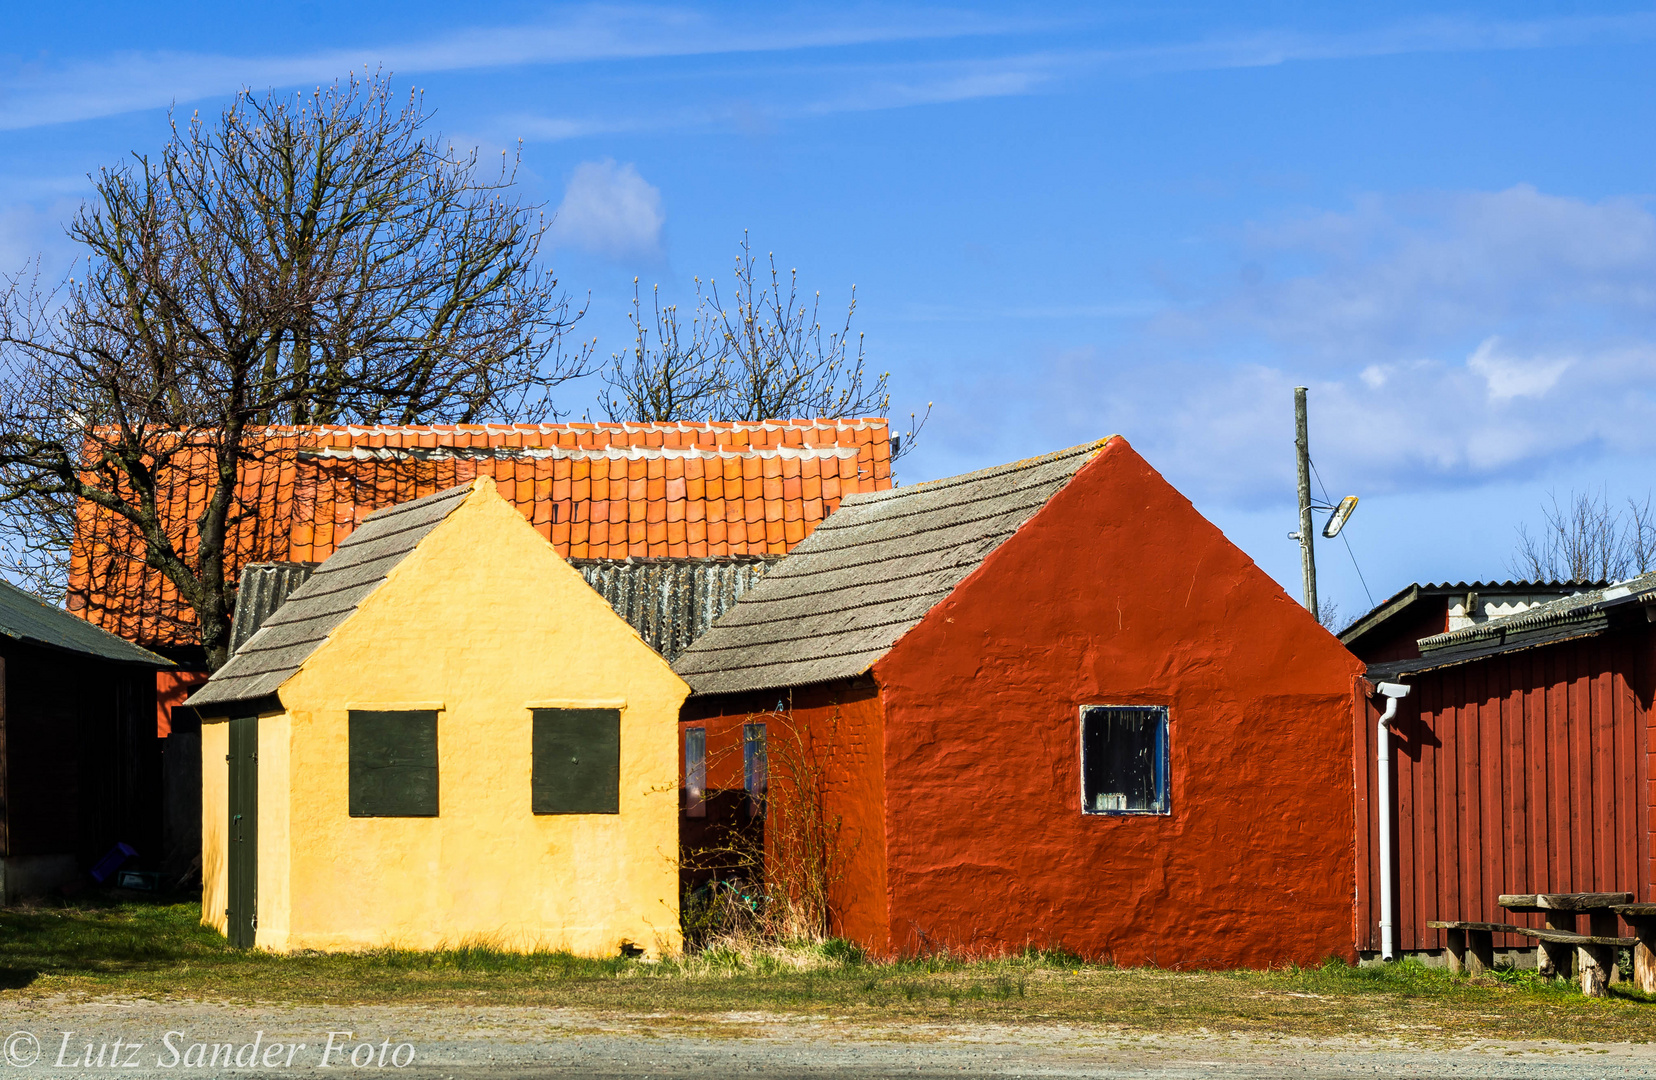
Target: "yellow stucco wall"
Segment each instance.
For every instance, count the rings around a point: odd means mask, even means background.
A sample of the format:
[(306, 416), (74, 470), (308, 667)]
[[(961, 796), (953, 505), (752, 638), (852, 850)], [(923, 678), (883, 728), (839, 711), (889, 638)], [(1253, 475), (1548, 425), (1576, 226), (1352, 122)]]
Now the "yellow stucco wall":
[[(258, 946), (273, 949), (430, 948), (478, 941), (515, 949), (562, 948), (590, 955), (613, 955), (625, 941), (654, 954), (679, 950), (677, 847), (677, 716), (688, 687), (484, 479), (465, 502), (433, 531), (279, 691), (287, 715), (260, 720), (260, 762)], [(439, 816), (431, 818), (351, 818), (348, 813), (348, 712), (349, 708), (428, 708), (441, 702), (438, 723)], [(623, 701), (619, 815), (534, 815), (531, 811), (531, 703), (610, 708)], [(213, 792), (204, 778), (204, 798), (224, 804), (223, 780)]]
[(263, 716), (259, 719), (257, 764), (258, 786), (258, 859), (255, 910), (257, 917), (255, 942), (262, 945), (267, 934), (272, 941), (285, 940), (289, 930), (291, 874), (290, 869), (292, 847), (290, 830), (291, 786), (291, 717), (285, 714)]
[(202, 782), (202, 923), (227, 934), (226, 910), (228, 899), (227, 854), (228, 820), (228, 723), (203, 723), (201, 730)]

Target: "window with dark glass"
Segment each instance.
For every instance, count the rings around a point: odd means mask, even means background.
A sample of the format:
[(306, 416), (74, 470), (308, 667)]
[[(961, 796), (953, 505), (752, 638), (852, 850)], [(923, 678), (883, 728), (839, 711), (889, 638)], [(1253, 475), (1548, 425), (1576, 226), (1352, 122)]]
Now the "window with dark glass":
[(684, 739), (685, 781), (685, 814), (690, 817), (705, 817), (707, 812), (706, 803), (706, 750), (705, 729), (701, 727), (686, 728)]
[(349, 815), (356, 817), (391, 817), (436, 816), (438, 812), (437, 719), (436, 711), (350, 711), (348, 715)]
[(1169, 715), (1165, 707), (1125, 706), (1086, 706), (1081, 709), (1081, 761), (1083, 812), (1087, 814), (1166, 814), (1170, 812), (1168, 755)]
[(532, 716), (532, 813), (537, 814), (614, 814), (619, 812), (620, 711), (612, 709), (534, 709)]
[(748, 798), (749, 814), (753, 817), (764, 817), (768, 788), (768, 758), (766, 725), (762, 723), (744, 724), (743, 739), (744, 786)]

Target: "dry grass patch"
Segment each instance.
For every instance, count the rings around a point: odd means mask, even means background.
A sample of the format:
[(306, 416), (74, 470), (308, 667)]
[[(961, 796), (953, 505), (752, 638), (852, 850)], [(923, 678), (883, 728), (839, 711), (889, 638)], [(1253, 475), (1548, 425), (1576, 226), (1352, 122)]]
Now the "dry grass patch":
[(618, 1017), (652, 1014), (651, 1025), (698, 1027), (737, 1014), (824, 1018), (857, 1026), (947, 1023), (1043, 1023), (1102, 1026), (1128, 1032), (1212, 1032), (1313, 1037), (1393, 1037), (1412, 1042), (1501, 1040), (1649, 1041), (1656, 1032), (1656, 1004), (1618, 986), (1609, 1001), (1586, 1000), (1569, 989), (1518, 972), (1472, 981), (1412, 963), (1357, 969), (1335, 961), (1317, 968), (1251, 972), (1173, 972), (1157, 969), (1116, 969), (1051, 951), (987, 960), (943, 956), (892, 963), (867, 962), (856, 948), (842, 941), (784, 946), (729, 942), (683, 959), (652, 963), (619, 958), (599, 960), (558, 953), (514, 953), (472, 943), (430, 953), (390, 949), (360, 953), (279, 955), (231, 950), (220, 936), (199, 926), (194, 904), (86, 903), (79, 906), (0, 910), (0, 999), (43, 996), (117, 995), (253, 1003), (403, 1004), (429, 1002), (570, 1007)]

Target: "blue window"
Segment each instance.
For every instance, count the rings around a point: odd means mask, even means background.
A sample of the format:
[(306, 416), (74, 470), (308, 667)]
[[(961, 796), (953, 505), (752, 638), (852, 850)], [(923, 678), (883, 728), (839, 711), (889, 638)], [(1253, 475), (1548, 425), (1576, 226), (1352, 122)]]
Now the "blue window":
[(688, 817), (706, 817), (706, 752), (705, 727), (692, 727), (685, 730), (685, 812)]
[(762, 723), (744, 724), (743, 736), (744, 787), (748, 797), (750, 817), (764, 817), (766, 797), (768, 790), (768, 762), (766, 725)]
[(1086, 706), (1081, 709), (1081, 741), (1082, 807), (1084, 814), (1170, 814), (1168, 751), (1169, 715), (1166, 707), (1124, 706)]

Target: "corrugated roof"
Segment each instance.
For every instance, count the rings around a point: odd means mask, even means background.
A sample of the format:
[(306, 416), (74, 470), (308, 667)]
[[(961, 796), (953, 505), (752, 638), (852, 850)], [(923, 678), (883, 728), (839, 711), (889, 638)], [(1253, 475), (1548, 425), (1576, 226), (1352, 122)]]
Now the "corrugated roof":
[(470, 483), (370, 514), (320, 567), (267, 619), (262, 627), (185, 703), (194, 707), (221, 706), (273, 695), (325, 641), (448, 514), (458, 508), (474, 486)]
[(290, 595), (311, 576), (316, 564), (276, 562), (250, 564), (243, 567), (238, 586), (232, 627), (231, 648), (232, 653), (253, 636)]
[(1419, 644), (1423, 653), (1507, 638), (1515, 634), (1593, 618), (1606, 607), (1639, 599), (1656, 591), (1656, 573), (1650, 573), (1620, 583), (1588, 589), (1530, 608), (1523, 612), (1488, 621), (1482, 624), (1421, 639)]
[[(891, 441), (886, 419), (870, 418), (730, 422), (283, 428), (266, 430), (250, 445), (226, 553), (230, 574), (253, 562), (321, 562), (369, 513), (486, 475), (498, 489), (566, 559), (685, 558), (785, 554), (837, 506), (842, 494), (889, 489)], [(165, 576), (143, 564), (142, 545), (126, 520), (89, 505), (82, 509), (71, 565), (68, 609), (113, 632), (150, 645), (196, 645), (195, 615)], [(210, 489), (201, 482), (203, 455), (178, 454), (161, 476), (164, 525), (174, 544), (189, 557), (196, 549), (194, 525)]]
[(1420, 639), (1421, 657), (1369, 665), (1370, 678), (1385, 678), (1425, 672), (1486, 657), (1601, 633), (1609, 627), (1608, 609), (1634, 603), (1656, 604), (1656, 573), (1649, 573), (1618, 583), (1586, 589), (1511, 615), (1495, 618), (1473, 626)]
[(1107, 439), (1036, 458), (896, 490), (847, 496), (837, 510), (680, 657), (673, 667), (698, 695), (768, 689), (827, 681), (863, 673), (1066, 484), (1107, 443)]
[(779, 557), (739, 556), (713, 559), (570, 560), (584, 578), (640, 636), (670, 663), (758, 582)]
[(1602, 587), (1608, 583), (1601, 581), (1536, 581), (1507, 580), (1445, 583), (1414, 583), (1404, 588), (1349, 624), (1338, 636), (1342, 643), (1352, 647), (1361, 638), (1388, 622), (1425, 596), (1453, 595), (1466, 592), (1535, 594), (1548, 592), (1570, 594), (1589, 588)]
[(33, 644), (71, 651), (112, 661), (167, 667), (173, 666), (172, 662), (133, 643), (109, 633), (6, 582), (0, 580), (0, 634)]

